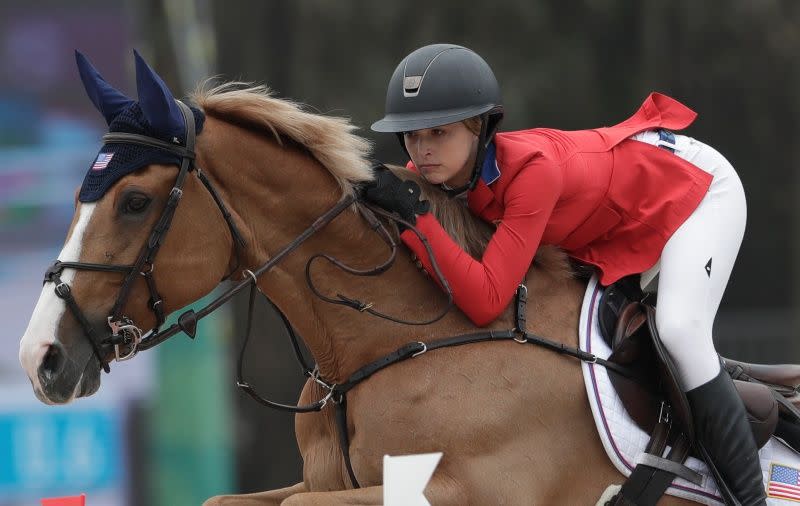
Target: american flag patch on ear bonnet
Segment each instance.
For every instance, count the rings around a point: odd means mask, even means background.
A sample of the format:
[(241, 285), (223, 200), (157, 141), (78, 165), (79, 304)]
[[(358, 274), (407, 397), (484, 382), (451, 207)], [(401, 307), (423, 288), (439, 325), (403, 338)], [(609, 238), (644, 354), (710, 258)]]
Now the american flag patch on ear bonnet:
[(91, 170), (102, 170), (106, 168), (113, 157), (113, 151), (108, 153), (99, 153), (94, 163), (91, 168)]

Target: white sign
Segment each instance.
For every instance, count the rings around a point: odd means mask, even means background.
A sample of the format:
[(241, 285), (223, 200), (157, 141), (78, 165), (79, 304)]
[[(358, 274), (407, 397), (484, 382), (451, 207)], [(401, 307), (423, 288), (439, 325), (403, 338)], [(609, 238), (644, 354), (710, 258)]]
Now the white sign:
[(384, 506), (431, 506), (423, 492), (443, 454), (439, 452), (435, 453), (400, 456), (393, 456), (385, 455), (383, 463), (383, 480)]

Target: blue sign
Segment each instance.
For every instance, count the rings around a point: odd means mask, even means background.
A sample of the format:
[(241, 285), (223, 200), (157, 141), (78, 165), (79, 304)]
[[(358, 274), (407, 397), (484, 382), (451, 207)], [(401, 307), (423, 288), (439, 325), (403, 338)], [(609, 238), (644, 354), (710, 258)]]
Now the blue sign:
[(51, 408), (17, 412), (0, 412), (0, 497), (37, 495), (43, 497), (52, 494), (90, 492), (119, 486), (124, 464), (123, 454), (122, 419), (116, 412), (101, 410), (66, 410), (62, 408)]

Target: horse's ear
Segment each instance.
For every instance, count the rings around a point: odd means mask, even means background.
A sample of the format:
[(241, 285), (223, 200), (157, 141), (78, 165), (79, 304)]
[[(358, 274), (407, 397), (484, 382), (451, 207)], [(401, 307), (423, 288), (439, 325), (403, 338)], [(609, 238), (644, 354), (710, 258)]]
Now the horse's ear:
[(117, 115), (134, 101), (117, 90), (105, 81), (99, 73), (83, 54), (76, 50), (75, 53), (78, 70), (88, 96), (95, 106), (103, 115), (109, 125)]
[(153, 129), (160, 133), (170, 137), (182, 138), (185, 133), (185, 123), (181, 112), (171, 92), (163, 81), (147, 64), (138, 52), (134, 50), (136, 65), (136, 74), (138, 97), (141, 108), (144, 115)]

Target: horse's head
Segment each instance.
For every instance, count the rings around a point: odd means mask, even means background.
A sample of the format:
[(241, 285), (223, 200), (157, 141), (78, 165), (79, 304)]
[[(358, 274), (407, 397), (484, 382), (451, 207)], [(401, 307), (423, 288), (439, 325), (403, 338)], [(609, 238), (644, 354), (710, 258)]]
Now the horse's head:
[[(203, 112), (177, 102), (159, 77), (137, 56), (137, 102), (108, 85), (81, 54), (77, 64), (89, 97), (108, 122), (109, 132), (76, 197), (76, 212), (58, 261), (47, 270), (43, 290), (20, 346), (20, 360), (40, 400), (60, 404), (95, 392), (99, 386), (100, 371), (111, 362), (155, 345), (181, 330), (193, 335), (196, 322), (255, 279), (298, 329), (330, 378), (351, 366), (329, 351), (350, 349), (350, 336), (374, 330), (375, 322), (367, 311), (346, 312), (308, 284), (315, 274), (324, 292), (355, 282), (362, 296), (371, 298), (402, 286), (398, 312), (418, 311), (437, 294), (437, 288), (426, 281), (408, 256), (368, 283), (320, 264), (311, 273), (310, 262), (324, 245), (326, 255), (356, 259), (369, 268), (387, 260), (387, 240), (368, 219), (352, 206), (359, 184), (374, 177), (368, 159), (370, 143), (352, 132), (355, 128), (349, 121), (306, 112), (297, 104), (272, 97), (265, 87), (242, 88), (238, 82), (198, 91), (193, 98)], [(431, 195), (432, 208), (445, 228), (473, 240), (457, 241), (476, 255), (485, 235), (461, 204)], [(174, 326), (148, 334), (144, 331), (160, 327), (164, 316), (206, 295), (231, 272), (241, 280), (195, 315), (185, 312)], [(380, 340), (381, 346), (390, 346), (404, 335), (386, 327), (395, 341)], [(199, 166), (209, 171), (192, 170), (195, 152)], [(202, 128), (197, 151), (192, 142)], [(349, 353), (348, 361), (359, 361), (360, 355)], [(373, 353), (362, 340), (364, 354)]]
[[(110, 134), (76, 195), (75, 214), (57, 263), (47, 272), (43, 289), (20, 345), (19, 358), (39, 399), (47, 403), (62, 403), (94, 393), (100, 385), (100, 372), (114, 356), (114, 342), (127, 352), (139, 337), (139, 329), (151, 329), (159, 325), (163, 316), (210, 292), (225, 275), (230, 264), (232, 244), (225, 233), (226, 225), (213, 199), (197, 177), (187, 177), (180, 165), (191, 161), (187, 149), (187, 118), (193, 121), (196, 133), (203, 128), (203, 114), (177, 103), (164, 83), (136, 53), (138, 101), (132, 100), (106, 83), (87, 60), (77, 53), (78, 68), (89, 97), (108, 122)], [(153, 142), (149, 144), (136, 143), (145, 137)], [(144, 136), (125, 140), (128, 134)], [(177, 183), (179, 171), (186, 178)]]

